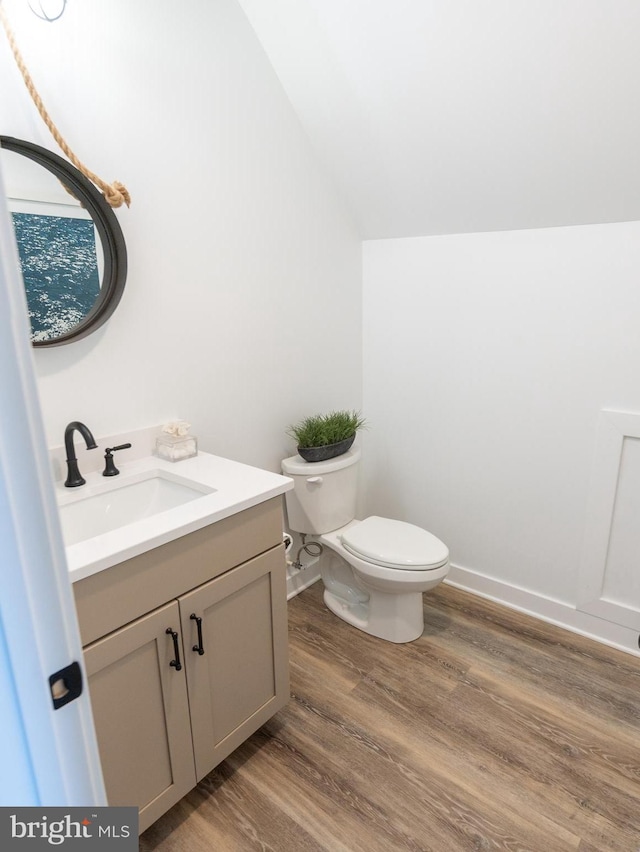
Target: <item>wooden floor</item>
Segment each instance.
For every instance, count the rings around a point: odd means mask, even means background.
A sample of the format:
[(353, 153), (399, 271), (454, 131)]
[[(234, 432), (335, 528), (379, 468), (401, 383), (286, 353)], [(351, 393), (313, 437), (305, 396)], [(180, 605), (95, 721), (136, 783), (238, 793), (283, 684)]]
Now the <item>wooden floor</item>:
[(365, 635), (336, 618), (322, 604), (320, 583), (290, 601), (291, 702), (140, 838), (142, 852), (229, 852), (251, 850), (282, 852), (389, 852), (393, 850), (509, 850), (513, 852), (640, 851), (640, 660), (443, 585), (424, 596), (426, 629), (419, 641), (397, 646)]

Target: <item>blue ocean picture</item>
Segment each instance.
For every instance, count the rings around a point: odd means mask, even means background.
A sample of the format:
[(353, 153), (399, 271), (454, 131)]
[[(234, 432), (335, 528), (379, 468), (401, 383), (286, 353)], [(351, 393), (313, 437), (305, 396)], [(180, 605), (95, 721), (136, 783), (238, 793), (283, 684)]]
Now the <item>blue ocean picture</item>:
[(13, 221), (26, 293), (33, 341), (45, 341), (68, 333), (83, 320), (95, 303), (100, 293), (100, 279), (97, 259), (94, 223), (89, 219), (13, 212)]

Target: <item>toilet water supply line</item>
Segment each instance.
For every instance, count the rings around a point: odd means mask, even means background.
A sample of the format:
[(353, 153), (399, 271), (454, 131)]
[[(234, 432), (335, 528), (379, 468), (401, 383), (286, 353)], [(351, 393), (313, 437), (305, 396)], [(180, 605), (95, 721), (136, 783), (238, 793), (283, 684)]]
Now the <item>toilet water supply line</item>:
[[(303, 551), (313, 558), (319, 557), (322, 553), (324, 549), (321, 543), (313, 541), (306, 543), (306, 533), (301, 533), (302, 546), (297, 550), (296, 559), (292, 561), (287, 559), (287, 565), (297, 570), (303, 570), (310, 566), (301, 562), (300, 557)], [(283, 532), (283, 542), (285, 545), (285, 553), (289, 552), (293, 544), (293, 540), (290, 534)]]

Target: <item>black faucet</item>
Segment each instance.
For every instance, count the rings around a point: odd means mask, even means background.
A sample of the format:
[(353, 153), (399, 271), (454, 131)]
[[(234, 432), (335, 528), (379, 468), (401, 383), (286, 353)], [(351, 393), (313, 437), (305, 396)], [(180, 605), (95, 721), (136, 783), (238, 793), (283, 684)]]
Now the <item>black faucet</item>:
[(78, 421), (73, 421), (66, 426), (64, 437), (68, 472), (66, 481), (64, 483), (66, 487), (75, 487), (83, 485), (86, 481), (80, 474), (76, 457), (73, 436), (74, 431), (79, 431), (85, 442), (87, 449), (92, 449), (97, 448), (93, 435), (86, 425)]

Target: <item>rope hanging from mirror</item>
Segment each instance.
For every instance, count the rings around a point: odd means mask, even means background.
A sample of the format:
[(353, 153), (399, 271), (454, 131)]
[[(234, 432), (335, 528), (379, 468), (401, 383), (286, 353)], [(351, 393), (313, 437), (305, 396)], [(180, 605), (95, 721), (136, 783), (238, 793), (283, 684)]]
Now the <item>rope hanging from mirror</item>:
[(59, 146), (68, 158), (79, 171), (100, 188), (108, 204), (113, 208), (119, 207), (124, 203), (129, 208), (131, 201), (129, 193), (125, 186), (117, 180), (109, 185), (83, 165), (70, 148), (51, 119), (35, 86), (20, 52), (13, 33), (8, 21), (5, 11), (0, 1), (0, 18), (15, 60), (31, 97), (40, 115)]

